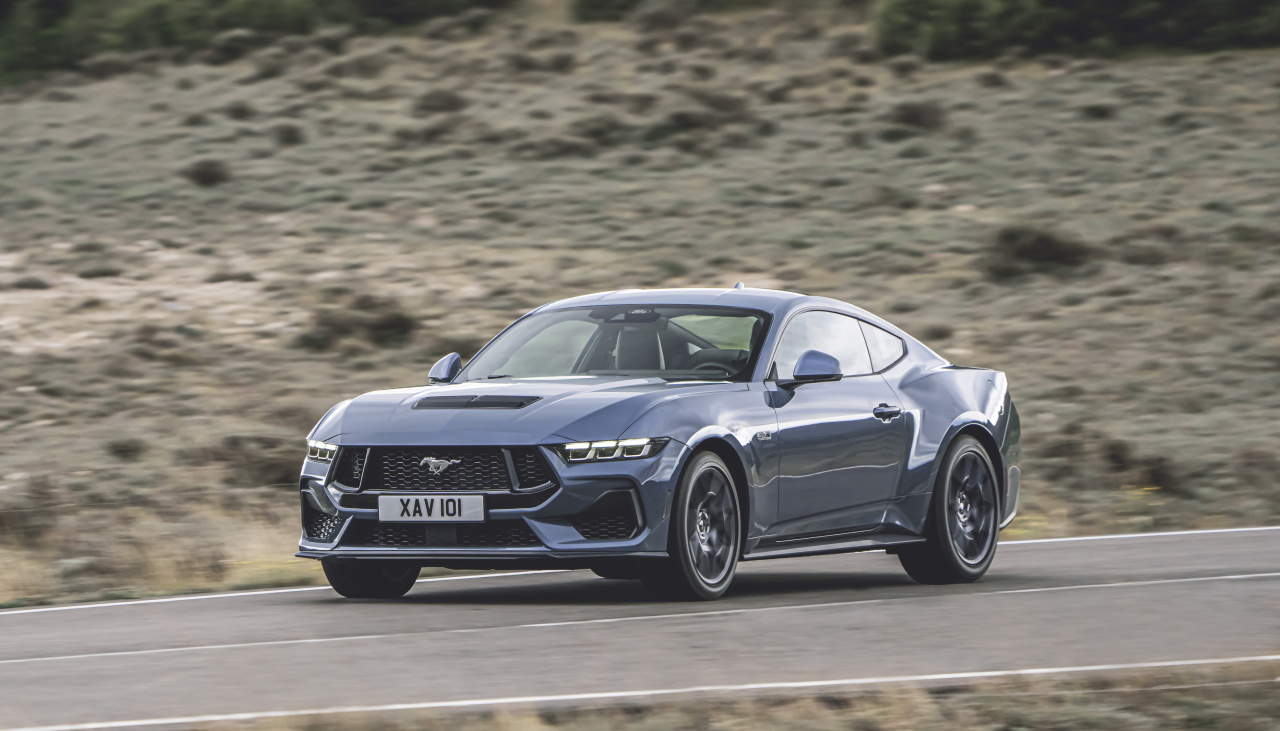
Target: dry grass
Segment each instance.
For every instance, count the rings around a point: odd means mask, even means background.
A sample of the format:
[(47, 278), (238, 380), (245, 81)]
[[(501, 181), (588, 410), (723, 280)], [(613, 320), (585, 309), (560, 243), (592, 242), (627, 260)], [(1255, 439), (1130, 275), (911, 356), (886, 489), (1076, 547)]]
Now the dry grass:
[[(466, 355), (527, 309), (560, 297), (620, 287), (749, 285), (792, 289), (853, 301), (923, 335), (948, 359), (1007, 371), (1024, 420), (1024, 498), (1012, 537), (1276, 523), (1280, 518), (1280, 364), (1279, 159), (1274, 152), (1280, 53), (1163, 57), (1065, 67), (1023, 59), (1002, 70), (1008, 86), (984, 86), (974, 65), (927, 65), (911, 73), (858, 52), (856, 17), (822, 2), (700, 20), (685, 33), (647, 35), (621, 25), (550, 26), (563, 4), (549, 0), (528, 5), (524, 26), (506, 18), (480, 37), (451, 41), (404, 38), (353, 38), (342, 55), (283, 43), (284, 72), (266, 80), (253, 76), (254, 62), (148, 66), (98, 82), (70, 75), (0, 94), (0, 499), (1, 603), (314, 580), (314, 567), (289, 561), (296, 524), (296, 477), (303, 435), (331, 403), (371, 389), (421, 383), (432, 361), (454, 349)], [(433, 91), (455, 92), (468, 102), (457, 112), (424, 113), (417, 101)], [(228, 179), (199, 186), (180, 174), (201, 159), (224, 164)], [(281, 143), (280, 124), (302, 133)]]
[(1275, 665), (1180, 674), (1142, 674), (1086, 678), (1022, 680), (957, 687), (893, 687), (867, 692), (732, 699), (716, 698), (650, 703), (642, 702), (583, 708), (548, 707), (543, 709), (501, 708), (492, 711), (338, 715), (292, 718), (209, 728), (244, 728), (256, 731), (504, 731), (730, 731), (836, 731), (940, 731), (957, 729), (1063, 731), (1079, 729), (1125, 729), (1129, 731), (1170, 731), (1185, 729), (1271, 730), (1280, 724), (1280, 682)]

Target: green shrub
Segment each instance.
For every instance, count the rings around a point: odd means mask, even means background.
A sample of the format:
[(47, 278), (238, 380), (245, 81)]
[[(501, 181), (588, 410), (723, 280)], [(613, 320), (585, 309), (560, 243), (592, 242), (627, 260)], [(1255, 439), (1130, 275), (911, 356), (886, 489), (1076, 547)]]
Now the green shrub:
[[(618, 21), (623, 19), (645, 0), (573, 0), (572, 11), (574, 19), (580, 22)], [(719, 12), (770, 5), (772, 0), (685, 0), (684, 4), (694, 12)]]
[(637, 6), (642, 0), (574, 0), (572, 10), (574, 19), (580, 22), (596, 22), (621, 20)]
[(995, 56), (1016, 45), (1033, 53), (1064, 52), (1108, 53), (1127, 48), (1160, 47), (1211, 50), (1232, 47), (1253, 47), (1280, 44), (1280, 3), (1275, 0), (881, 0), (875, 13), (879, 49), (886, 54), (917, 53), (936, 60)]
[(388, 28), (476, 8), (498, 8), (512, 0), (0, 0), (0, 78), (19, 76), (50, 69), (70, 68), (89, 55), (106, 50), (128, 51), (155, 48), (201, 48), (219, 32), (235, 28), (245, 28), (269, 35), (304, 34), (326, 24), (347, 23), (372, 28)]
[[(496, 9), (508, 4), (511, 0), (352, 0), (355, 8), (361, 15), (384, 20), (397, 24), (412, 23), (439, 16), (457, 14), (469, 9), (476, 8)], [(262, 0), (248, 0), (252, 2), (262, 2)]]

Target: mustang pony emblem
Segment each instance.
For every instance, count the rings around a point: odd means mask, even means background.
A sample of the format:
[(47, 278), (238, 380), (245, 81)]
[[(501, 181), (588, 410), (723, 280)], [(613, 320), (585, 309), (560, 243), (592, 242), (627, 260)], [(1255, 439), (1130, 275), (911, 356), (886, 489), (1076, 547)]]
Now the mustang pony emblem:
[(428, 457), (423, 459), (419, 462), (419, 466), (423, 466), (427, 467), (431, 475), (439, 475), (455, 464), (459, 464), (462, 460), (456, 459), (451, 460), (437, 459)]

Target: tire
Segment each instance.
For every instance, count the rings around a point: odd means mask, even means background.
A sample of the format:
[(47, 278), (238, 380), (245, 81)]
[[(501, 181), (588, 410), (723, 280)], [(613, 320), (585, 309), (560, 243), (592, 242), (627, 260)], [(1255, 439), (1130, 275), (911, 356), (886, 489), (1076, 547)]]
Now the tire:
[(642, 583), (659, 599), (687, 601), (717, 599), (726, 592), (735, 574), (742, 545), (742, 520), (737, 493), (730, 470), (718, 456), (710, 452), (699, 452), (692, 457), (683, 474), (673, 503), (668, 544), (668, 558), (639, 563)]
[(327, 559), (322, 561), (324, 572), (332, 588), (342, 596), (354, 599), (391, 599), (403, 597), (414, 585), (419, 575), (420, 566), (403, 562), (366, 560), (346, 561)]
[(975, 582), (985, 574), (994, 557), (998, 541), (999, 527), (998, 483), (992, 461), (981, 443), (973, 437), (962, 435), (950, 447), (940, 468), (929, 511), (924, 543), (904, 546), (898, 552), (900, 563), (912, 579), (922, 584), (938, 585)]

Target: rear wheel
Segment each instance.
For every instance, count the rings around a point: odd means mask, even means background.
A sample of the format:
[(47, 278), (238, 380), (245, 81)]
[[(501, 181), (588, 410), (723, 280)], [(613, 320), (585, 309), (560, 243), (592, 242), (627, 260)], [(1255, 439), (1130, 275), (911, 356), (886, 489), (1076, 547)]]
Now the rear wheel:
[(402, 597), (413, 587), (420, 573), (420, 566), (402, 562), (362, 560), (356, 561), (342, 561), (327, 559), (322, 561), (324, 572), (332, 588), (345, 598), (388, 599)]
[(948, 451), (938, 475), (927, 525), (925, 543), (903, 546), (898, 553), (900, 563), (912, 578), (921, 584), (945, 584), (974, 582), (984, 575), (994, 558), (998, 537), (998, 506), (995, 470), (986, 450), (978, 440), (967, 435), (957, 438)]
[(739, 502), (729, 469), (718, 456), (710, 452), (703, 452), (694, 456), (686, 468), (675, 497), (671, 519), (668, 558), (641, 564), (641, 578), (648, 590), (659, 598), (678, 600), (706, 600), (719, 598), (728, 588), (736, 571), (741, 545), (741, 524)]

